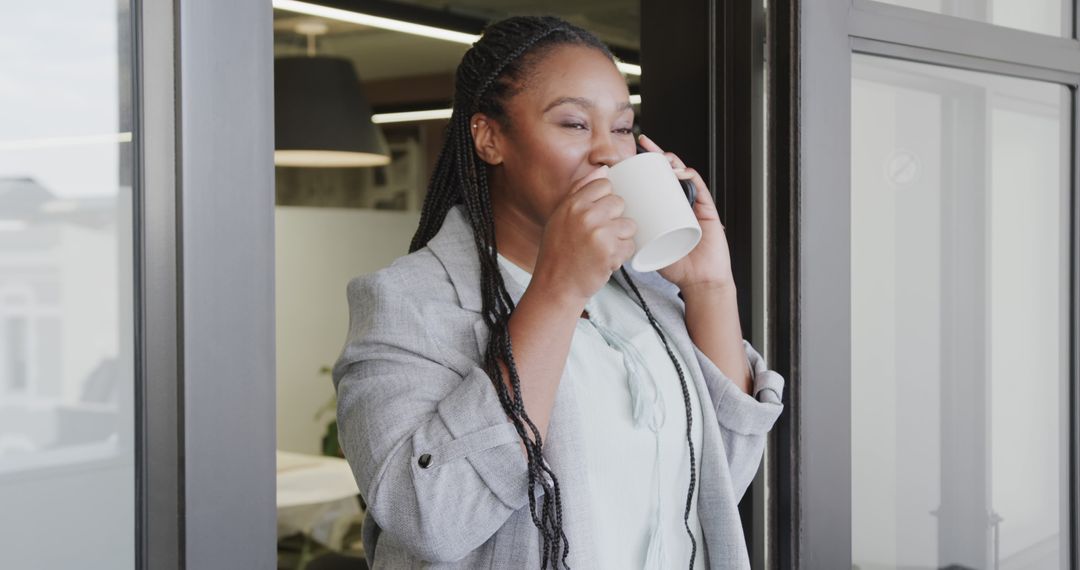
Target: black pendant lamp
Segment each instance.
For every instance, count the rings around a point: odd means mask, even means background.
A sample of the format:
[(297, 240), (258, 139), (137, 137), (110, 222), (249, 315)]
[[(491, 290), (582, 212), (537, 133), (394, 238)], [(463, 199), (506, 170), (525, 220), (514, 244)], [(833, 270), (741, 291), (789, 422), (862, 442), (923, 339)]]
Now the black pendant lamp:
[(384, 165), (390, 162), (389, 148), (381, 131), (372, 121), (372, 112), (351, 62), (343, 58), (315, 56), (310, 35), (308, 55), (275, 58), (275, 165), (292, 167), (359, 167)]

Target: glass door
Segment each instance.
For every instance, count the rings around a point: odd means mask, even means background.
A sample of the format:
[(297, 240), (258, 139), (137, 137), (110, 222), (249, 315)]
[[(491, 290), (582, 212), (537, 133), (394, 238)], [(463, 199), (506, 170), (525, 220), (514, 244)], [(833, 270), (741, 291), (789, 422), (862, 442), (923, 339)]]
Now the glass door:
[(274, 563), (273, 145), (271, 7), (265, 0), (142, 2), (138, 0), (51, 0), (0, 5), (0, 284), (0, 567), (42, 569), (95, 568), (266, 568)]
[(1068, 443), (1069, 173), (1070, 92), (1061, 85), (855, 53), (852, 65), (851, 224), (851, 328), (852, 558), (857, 568), (1066, 568), (1068, 545)]
[(135, 384), (133, 199), (135, 191), (132, 12), (130, 2), (111, 0), (52, 0), (47, 2), (7, 3), (0, 11), (5, 22), (0, 59), (0, 506), (0, 547), (5, 568), (135, 568)]
[(789, 500), (778, 517), (794, 520), (779, 542), (780, 558), (796, 568), (923, 569), (1077, 568), (1077, 546), (1078, 280), (1080, 237), (1078, 226), (1077, 87), (1080, 82), (1080, 43), (1076, 38), (1075, 1), (1030, 2), (1000, 0), (945, 2), (827, 0), (802, 4), (799, 13), (797, 131), (791, 231), (795, 261), (791, 272), (792, 340), (781, 348), (792, 355), (794, 395), (783, 457), (791, 458), (778, 486)]

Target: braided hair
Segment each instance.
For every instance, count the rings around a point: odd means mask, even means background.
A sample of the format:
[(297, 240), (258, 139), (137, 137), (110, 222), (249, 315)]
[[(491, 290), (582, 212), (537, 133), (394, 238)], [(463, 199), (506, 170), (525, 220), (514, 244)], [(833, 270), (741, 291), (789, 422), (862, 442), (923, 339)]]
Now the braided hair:
[[(541, 536), (541, 569), (567, 567), (569, 544), (562, 527), (562, 507), (558, 478), (544, 460), (541, 434), (525, 411), (508, 328), (514, 303), (507, 290), (498, 265), (494, 219), (486, 165), (476, 153), (468, 120), (476, 113), (481, 113), (505, 125), (509, 123), (504, 103), (523, 89), (526, 75), (553, 47), (577, 45), (596, 49), (614, 61), (611, 51), (593, 34), (556, 17), (517, 16), (502, 20), (487, 27), (479, 40), (467, 51), (457, 69), (452, 114), (423, 206), (419, 226), (410, 245), (410, 253), (423, 248), (440, 229), (451, 207), (462, 204), (473, 231), (475, 246), (479, 256), (482, 299), (482, 316), (490, 334), (483, 360), (483, 368), (492, 380), (501, 404), (523, 442), (527, 454), (530, 515)], [(694, 564), (696, 542), (689, 526), (689, 517), (696, 480), (694, 450), (691, 434), (691, 410), (688, 388), (682, 369), (640, 292), (623, 267), (622, 272), (664, 345), (678, 373), (686, 409), (687, 428), (686, 433), (690, 456), (690, 479), (683, 521), (691, 541), (690, 569)], [(510, 376), (509, 384), (505, 381), (500, 362), (505, 364)], [(535, 488), (538, 483), (544, 491), (539, 506)]]

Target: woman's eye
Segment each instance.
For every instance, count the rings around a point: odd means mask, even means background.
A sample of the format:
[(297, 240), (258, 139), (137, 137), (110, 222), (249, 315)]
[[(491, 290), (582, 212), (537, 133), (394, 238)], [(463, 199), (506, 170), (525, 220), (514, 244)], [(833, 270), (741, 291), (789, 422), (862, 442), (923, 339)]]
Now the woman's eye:
[(563, 123), (563, 127), (567, 128), (583, 130), (587, 128), (586, 124), (580, 123)]
[(632, 128), (619, 128), (614, 130), (617, 134), (626, 135), (632, 134)]

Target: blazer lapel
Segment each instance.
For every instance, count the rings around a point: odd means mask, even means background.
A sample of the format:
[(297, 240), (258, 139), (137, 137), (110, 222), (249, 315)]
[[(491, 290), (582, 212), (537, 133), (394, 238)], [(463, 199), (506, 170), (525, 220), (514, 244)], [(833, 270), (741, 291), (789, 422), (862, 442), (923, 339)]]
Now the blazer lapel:
[[(480, 287), (480, 265), (473, 236), (473, 231), (462, 210), (462, 206), (458, 205), (450, 209), (439, 232), (426, 245), (443, 265), (456, 291), (463, 308), (478, 313), (482, 311), (482, 299)], [(669, 343), (687, 360), (690, 375), (700, 382), (700, 374), (691, 340), (685, 331), (681, 301), (678, 301), (676, 287), (655, 273), (639, 273), (627, 267), (628, 271), (661, 327), (666, 331)], [(508, 293), (515, 304), (519, 302), (525, 290), (500, 266), (500, 270)], [(486, 348), (487, 329), (481, 319), (477, 327), (476, 334), (480, 355)], [(636, 302), (636, 297), (623, 277), (620, 270), (612, 275)]]
[[(462, 211), (462, 206), (454, 206), (449, 211), (439, 231), (429, 242), (427, 246), (442, 264), (457, 294), (462, 307), (470, 312), (481, 313), (483, 306), (480, 284), (480, 264), (474, 240), (472, 227)], [(477, 344), (477, 354), (483, 356), (486, 352), (489, 332), (483, 318), (478, 318), (474, 323), (474, 333)], [(500, 265), (500, 271), (508, 293), (515, 304), (519, 302), (524, 290)]]
[[(472, 227), (462, 211), (462, 206), (458, 205), (450, 209), (439, 231), (428, 243), (428, 247), (443, 265), (457, 293), (463, 308), (476, 312), (482, 312), (482, 293), (480, 289), (480, 264), (474, 240)], [(508, 293), (515, 304), (519, 301), (525, 290), (500, 267), (501, 273)]]
[[(429, 241), (428, 247), (441, 262), (453, 285), (463, 308), (478, 313), (482, 311), (482, 299), (480, 287), (480, 265), (473, 236), (473, 231), (462, 210), (462, 206), (458, 205), (450, 209), (439, 232)], [(685, 333), (684, 309), (677, 295), (676, 287), (655, 273), (639, 273), (627, 267), (628, 271), (656, 319), (667, 334), (668, 340), (687, 362), (690, 376), (701, 383), (700, 369), (696, 364), (695, 352), (689, 335)], [(515, 304), (519, 302), (525, 290), (500, 266), (500, 270), (508, 293)], [(487, 330), (481, 319), (476, 332), (480, 355), (486, 348)], [(622, 275), (620, 270), (612, 275), (636, 302), (636, 297)]]

